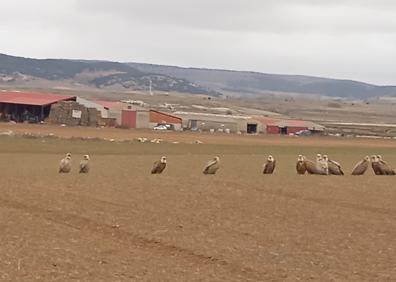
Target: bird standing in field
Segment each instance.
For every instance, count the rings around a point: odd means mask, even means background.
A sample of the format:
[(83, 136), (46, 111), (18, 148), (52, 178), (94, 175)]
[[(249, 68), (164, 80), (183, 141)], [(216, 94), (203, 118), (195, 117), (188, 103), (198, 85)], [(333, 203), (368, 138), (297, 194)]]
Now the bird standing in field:
[(321, 155), (322, 154), (317, 154), (316, 158), (316, 162), (317, 172), (316, 174), (324, 175), (328, 175), (329, 174), (328, 165), (328, 161), (324, 159)]
[(326, 155), (324, 155), (323, 158), (328, 164), (328, 173), (331, 175), (344, 175), (344, 173), (341, 167), (341, 165), (337, 162), (333, 160), (328, 159), (328, 156)]
[(320, 174), (319, 171), (317, 164), (317, 163), (311, 160), (309, 160), (304, 157), (303, 156), (304, 160), (304, 164), (306, 169), (309, 175), (310, 174)]
[(266, 162), (263, 167), (263, 174), (272, 174), (274, 172), (276, 164), (276, 162), (272, 155), (269, 155)]
[(378, 161), (383, 175), (394, 175), (396, 174), (394, 170), (392, 168), (387, 162), (383, 160), (381, 155), (377, 155), (377, 159)]
[(220, 158), (217, 156), (215, 156), (212, 160), (208, 162), (204, 168), (203, 173), (204, 174), (215, 174), (220, 167)]
[(306, 173), (307, 169), (305, 162), (305, 157), (301, 155), (299, 155), (297, 159), (296, 168), (297, 174), (304, 175)]
[(71, 157), (71, 153), (67, 153), (65, 157), (60, 161), (59, 168), (58, 172), (61, 173), (69, 173), (71, 171), (72, 163)]
[(90, 169), (90, 165), (89, 163), (90, 159), (89, 155), (84, 155), (82, 160), (80, 162), (80, 169), (79, 173), (88, 173)]
[(155, 161), (152, 168), (151, 173), (152, 174), (161, 174), (164, 170), (166, 168), (167, 160), (165, 156), (162, 156), (159, 161)]
[(372, 155), (371, 158), (371, 164), (373, 171), (375, 174), (376, 175), (384, 175), (385, 173), (383, 169), (383, 165), (380, 162), (377, 156), (376, 155)]
[(355, 166), (352, 171), (352, 175), (363, 175), (367, 170), (369, 166), (370, 162), (370, 158), (369, 156), (365, 156), (363, 160), (359, 161)]

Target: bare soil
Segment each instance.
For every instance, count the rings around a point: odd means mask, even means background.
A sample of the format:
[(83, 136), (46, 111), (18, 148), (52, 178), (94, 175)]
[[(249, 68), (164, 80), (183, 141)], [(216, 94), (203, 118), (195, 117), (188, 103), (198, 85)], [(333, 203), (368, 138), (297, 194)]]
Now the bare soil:
[[(13, 132), (53, 133), (74, 139), (0, 137), (0, 281), (309, 281), (393, 281), (396, 276), (396, 177), (377, 177), (370, 170), (365, 176), (355, 177), (349, 175), (353, 165), (366, 154), (381, 154), (391, 163), (396, 164), (395, 141), (321, 138), (303, 138), (251, 136), (206, 135), (108, 129), (91, 129), (1, 124), (0, 132), (12, 128)], [(297, 176), (294, 168), (296, 156), (301, 153), (313, 158), (317, 152), (326, 153), (343, 164), (346, 176)], [(131, 140), (137, 137), (161, 138), (181, 143), (144, 144), (133, 141), (113, 142), (97, 140), (77, 140), (87, 136)], [(215, 176), (202, 175), (203, 164), (214, 155), (219, 155), (223, 164)], [(74, 165), (71, 174), (57, 174), (57, 163), (70, 150)], [(151, 164), (162, 155), (168, 156), (168, 166), (163, 175), (150, 175)], [(268, 153), (274, 155), (277, 160), (275, 175), (261, 175), (261, 167)], [(78, 175), (77, 166), (82, 154), (91, 154), (92, 170), (88, 175)], [(204, 144), (191, 144), (199, 138)]]

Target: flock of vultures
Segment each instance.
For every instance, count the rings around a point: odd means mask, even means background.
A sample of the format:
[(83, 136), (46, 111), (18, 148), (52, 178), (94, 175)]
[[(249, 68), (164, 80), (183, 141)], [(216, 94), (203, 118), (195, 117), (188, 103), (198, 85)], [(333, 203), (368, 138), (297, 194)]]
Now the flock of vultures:
[[(301, 175), (305, 174), (328, 175), (344, 175), (343, 169), (339, 163), (333, 160), (329, 159), (327, 155), (317, 154), (315, 161), (309, 160), (304, 156), (300, 155), (298, 156), (296, 166), (296, 172)], [(352, 175), (363, 175), (368, 170), (370, 163), (373, 170), (376, 175), (395, 175), (396, 173), (388, 163), (382, 159), (381, 155), (374, 155), (370, 158), (368, 155), (356, 164), (352, 171)], [(203, 174), (216, 174), (220, 167), (220, 158), (216, 156), (207, 163), (203, 170)], [(70, 173), (72, 166), (71, 154), (67, 153), (65, 158), (60, 161), (59, 169), (59, 173)], [(151, 172), (153, 174), (161, 174), (165, 169), (167, 164), (167, 160), (165, 156), (161, 156), (160, 160), (154, 162)], [(276, 161), (273, 156), (269, 155), (263, 167), (263, 174), (273, 174), (276, 167)], [(88, 155), (84, 155), (80, 163), (79, 168), (79, 173), (88, 173), (90, 169), (90, 165), (89, 163), (90, 159)]]

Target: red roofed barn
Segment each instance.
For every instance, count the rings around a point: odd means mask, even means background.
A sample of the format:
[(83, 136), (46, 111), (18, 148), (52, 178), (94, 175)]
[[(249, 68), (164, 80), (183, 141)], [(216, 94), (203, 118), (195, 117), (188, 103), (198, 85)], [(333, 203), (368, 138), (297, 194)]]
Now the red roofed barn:
[(60, 101), (76, 101), (76, 96), (59, 95), (44, 93), (20, 92), (0, 92), (0, 120), (8, 121), (12, 120), (16, 122), (37, 122), (44, 121), (48, 116), (52, 105)]

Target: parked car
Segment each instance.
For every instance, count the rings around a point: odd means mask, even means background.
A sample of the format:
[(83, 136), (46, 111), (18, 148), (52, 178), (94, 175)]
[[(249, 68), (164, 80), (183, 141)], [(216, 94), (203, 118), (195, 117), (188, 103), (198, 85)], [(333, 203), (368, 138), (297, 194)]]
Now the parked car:
[(158, 125), (153, 128), (155, 130), (168, 130), (168, 127), (164, 125)]
[(173, 130), (175, 129), (173, 124), (159, 123), (154, 127), (154, 130)]
[(295, 135), (300, 136), (311, 136), (312, 134), (313, 133), (309, 130), (301, 130), (297, 132), (296, 131)]

